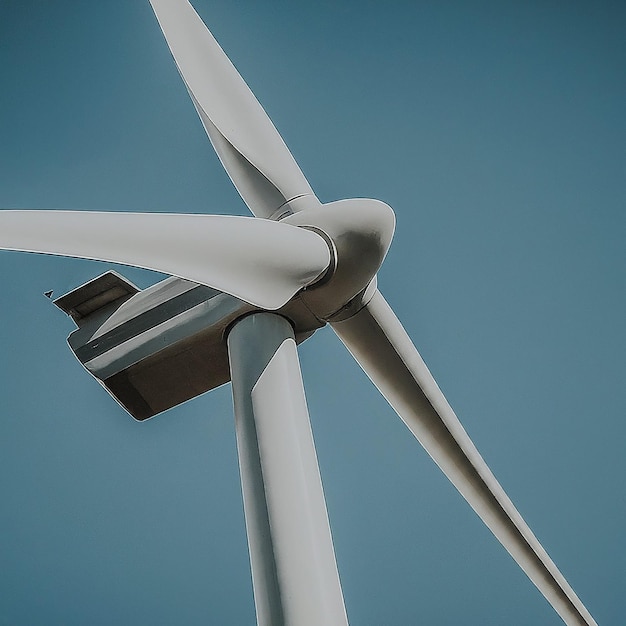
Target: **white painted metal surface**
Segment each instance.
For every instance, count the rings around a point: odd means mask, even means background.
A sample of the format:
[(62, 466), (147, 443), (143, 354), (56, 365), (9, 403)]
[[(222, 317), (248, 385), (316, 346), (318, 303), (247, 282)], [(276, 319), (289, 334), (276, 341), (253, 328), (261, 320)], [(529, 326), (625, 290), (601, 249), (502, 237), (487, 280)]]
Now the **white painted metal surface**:
[(301, 298), (319, 319), (329, 321), (371, 283), (380, 267), (390, 247), (395, 229), (395, 215), (392, 208), (383, 202), (373, 199), (359, 198), (342, 200), (325, 204), (315, 209), (305, 210), (285, 218), (282, 222), (316, 229), (326, 237), (333, 252), (332, 269), (321, 283), (301, 294)]
[(319, 235), (307, 230), (272, 221), (236, 216), (96, 212), (80, 211), (34, 211), (10, 210), (0, 212), (0, 249), (27, 251), (108, 261), (150, 269), (173, 275), (213, 287), (257, 306), (271, 310), (279, 308), (301, 289), (321, 276), (329, 266), (330, 254), (327, 244)]
[(339, 626), (347, 623), (326, 508), (304, 393), (296, 347), (290, 324), (278, 315), (261, 313), (246, 317), (235, 325), (228, 338), (241, 478), (258, 623), (263, 626), (295, 625), (300, 626)]

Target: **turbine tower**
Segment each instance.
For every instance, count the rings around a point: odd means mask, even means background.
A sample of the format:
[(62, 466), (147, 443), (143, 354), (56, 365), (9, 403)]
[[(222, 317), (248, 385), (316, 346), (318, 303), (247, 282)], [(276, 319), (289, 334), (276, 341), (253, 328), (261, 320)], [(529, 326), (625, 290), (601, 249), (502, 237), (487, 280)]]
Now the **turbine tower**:
[(161, 271), (172, 277), (143, 292), (112, 271), (54, 301), (78, 323), (68, 342), (80, 361), (136, 419), (142, 420), (232, 380), (238, 452), (258, 624), (266, 625), (348, 624), (298, 361), (297, 345), (328, 323), (378, 389), (451, 482), (568, 625), (597, 624), (529, 528), (480, 455), (432, 377), (408, 335), (377, 288), (376, 275), (389, 249), (395, 226), (394, 212), (386, 203), (370, 199), (351, 199), (322, 204), (260, 104), (187, 0), (150, 0), (177, 66), (204, 127), (226, 171), (254, 217), (202, 215), (8, 210), (0, 211), (0, 248), (94, 259)]

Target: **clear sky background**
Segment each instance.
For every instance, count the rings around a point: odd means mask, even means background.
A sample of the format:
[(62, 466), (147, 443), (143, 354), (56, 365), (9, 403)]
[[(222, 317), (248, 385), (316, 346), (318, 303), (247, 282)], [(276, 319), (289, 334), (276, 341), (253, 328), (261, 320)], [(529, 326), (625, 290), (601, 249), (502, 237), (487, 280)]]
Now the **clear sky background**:
[[(626, 12), (624, 2), (487, 2), (251, 1), (195, 0), (194, 4), (277, 125), (322, 202), (359, 195), (380, 198), (396, 209), (398, 232), (378, 281), (483, 456), (568, 580), (602, 626), (623, 624), (626, 579), (626, 336), (626, 158)], [(50, 288), (60, 295), (111, 267), (94, 262), (0, 252), (0, 625), (241, 625), (255, 622), (235, 446), (229, 385), (144, 423), (134, 423), (82, 369), (64, 342), (74, 325), (41, 295)], [(0, 0), (0, 207), (247, 213), (206, 139), (147, 1)], [(349, 618), (353, 625), (558, 625), (559, 618), (428, 457), (327, 328), (301, 346), (302, 366)], [(142, 288), (160, 279), (153, 273), (117, 268)]]

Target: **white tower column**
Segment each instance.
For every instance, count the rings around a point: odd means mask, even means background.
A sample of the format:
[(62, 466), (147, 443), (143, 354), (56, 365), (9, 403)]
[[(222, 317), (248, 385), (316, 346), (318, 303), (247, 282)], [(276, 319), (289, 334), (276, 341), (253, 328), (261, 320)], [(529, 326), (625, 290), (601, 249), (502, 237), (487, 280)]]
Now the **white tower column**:
[(272, 313), (258, 313), (244, 318), (233, 327), (228, 337), (238, 452), (258, 626), (347, 626), (346, 615), (308, 413), (293, 330), (284, 318)]

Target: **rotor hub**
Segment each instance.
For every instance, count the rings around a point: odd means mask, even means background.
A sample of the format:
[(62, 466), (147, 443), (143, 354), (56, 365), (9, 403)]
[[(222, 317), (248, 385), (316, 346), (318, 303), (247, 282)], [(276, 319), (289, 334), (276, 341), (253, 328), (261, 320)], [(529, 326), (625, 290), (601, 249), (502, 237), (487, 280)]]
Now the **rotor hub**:
[(395, 216), (393, 210), (383, 202), (371, 199), (349, 199), (329, 203), (313, 210), (305, 210), (284, 218), (282, 222), (316, 231), (328, 244), (332, 259), (328, 271), (317, 281), (303, 290), (299, 295), (313, 313), (321, 320), (327, 320), (343, 308), (371, 283), (382, 263), (390, 246), (395, 227)]

